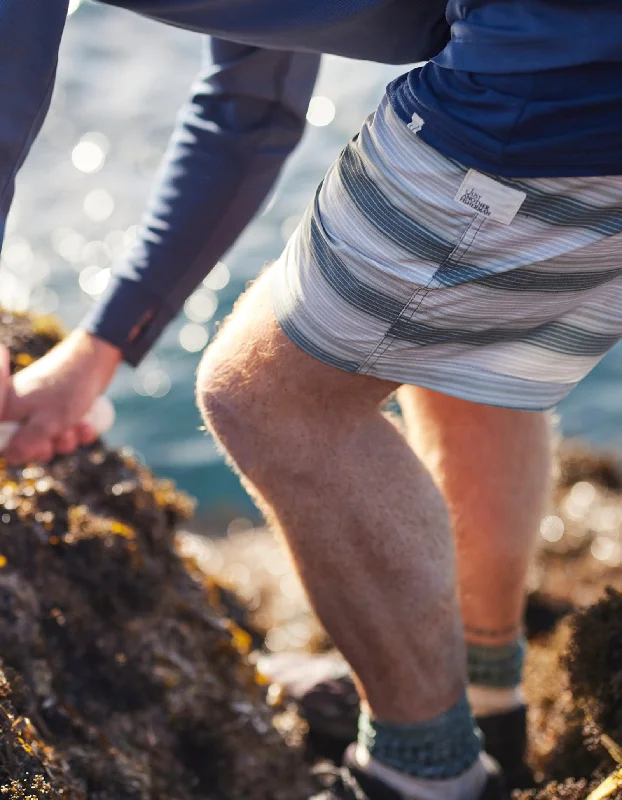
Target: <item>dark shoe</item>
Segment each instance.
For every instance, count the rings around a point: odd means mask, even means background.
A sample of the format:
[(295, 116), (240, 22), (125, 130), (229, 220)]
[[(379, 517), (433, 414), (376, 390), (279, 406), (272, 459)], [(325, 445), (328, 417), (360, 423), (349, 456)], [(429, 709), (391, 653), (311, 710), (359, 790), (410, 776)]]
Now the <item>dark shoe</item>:
[(477, 723), (484, 736), (486, 752), (502, 766), (507, 784), (512, 789), (527, 789), (536, 787), (533, 775), (525, 760), (527, 745), (527, 708), (523, 706), (509, 712), (477, 718)]
[[(264, 669), (273, 679), (282, 684), (289, 695), (298, 704), (300, 712), (309, 724), (308, 742), (313, 753), (339, 763), (349, 743), (356, 739), (359, 713), (359, 700), (346, 663), (337, 655), (284, 654), (267, 658)], [(509, 789), (525, 789), (534, 787), (533, 775), (525, 762), (527, 738), (526, 708), (522, 707), (513, 711), (476, 720), (485, 737), (486, 751), (502, 766)]]
[(344, 767), (339, 768), (327, 769), (318, 776), (319, 780), (326, 788), (318, 794), (313, 796), (312, 800), (404, 800), (400, 795), (375, 778), (365, 775), (355, 767)]
[[(374, 777), (367, 775), (351, 763), (347, 751), (344, 761), (347, 765), (340, 769), (336, 768), (328, 769), (318, 776), (322, 781), (326, 781), (326, 789), (319, 794), (314, 796), (311, 800), (404, 800), (401, 795)], [(488, 781), (481, 796), (472, 800), (509, 800), (510, 796), (506, 788), (504, 780), (499, 767), (492, 759), (487, 759), (486, 765), (489, 775)]]

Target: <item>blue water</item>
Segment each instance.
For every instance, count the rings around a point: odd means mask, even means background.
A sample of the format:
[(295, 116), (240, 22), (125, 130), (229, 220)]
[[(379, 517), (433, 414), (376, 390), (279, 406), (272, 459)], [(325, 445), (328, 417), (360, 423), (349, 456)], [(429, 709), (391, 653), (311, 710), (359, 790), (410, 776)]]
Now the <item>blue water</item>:
[[(137, 223), (162, 152), (199, 61), (200, 37), (152, 23), (125, 12), (86, 3), (69, 19), (62, 49), (56, 93), (47, 123), (20, 176), (16, 203), (0, 272), (0, 288), (13, 288), (18, 303), (58, 314), (68, 327), (76, 324), (93, 299), (84, 288), (92, 291)], [(199, 513), (217, 527), (234, 517), (256, 515), (253, 506), (206, 436), (199, 431), (200, 419), (193, 402), (193, 376), (200, 356), (181, 347), (179, 334), (190, 321), (183, 312), (168, 330), (138, 374), (123, 367), (110, 390), (118, 411), (118, 422), (108, 438), (112, 444), (130, 444), (157, 473), (168, 476), (199, 499)], [(334, 103), (335, 119), (325, 127), (310, 126), (301, 147), (289, 163), (268, 206), (224, 260), (232, 278), (216, 295), (219, 307), (211, 320), (202, 325), (210, 336), (237, 296), (265, 263), (277, 257), (330, 163), (381, 98), (385, 84), (400, 72), (399, 68), (348, 62), (339, 58), (326, 58), (315, 94)], [(622, 450), (622, 347), (615, 348), (559, 409), (563, 433)], [(72, 162), (72, 151), (84, 136), (106, 155), (102, 168), (93, 174), (80, 171)]]

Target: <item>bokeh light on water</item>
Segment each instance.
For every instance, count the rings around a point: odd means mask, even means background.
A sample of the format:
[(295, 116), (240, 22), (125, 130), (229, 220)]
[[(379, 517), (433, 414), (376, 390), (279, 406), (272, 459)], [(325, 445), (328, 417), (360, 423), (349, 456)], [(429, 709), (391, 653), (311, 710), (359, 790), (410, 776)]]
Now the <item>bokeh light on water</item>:
[(99, 171), (104, 165), (108, 148), (108, 140), (103, 134), (97, 133), (89, 133), (84, 136), (73, 149), (72, 154), (72, 164), (80, 171), (86, 173), (94, 173)]
[(80, 287), (84, 292), (92, 297), (96, 297), (104, 292), (110, 280), (111, 272), (110, 268), (101, 268), (95, 265), (91, 265), (86, 267), (80, 271), (79, 280)]
[(564, 534), (565, 528), (563, 520), (557, 516), (552, 515), (544, 518), (541, 523), (540, 532), (543, 539), (548, 542), (553, 543), (560, 541)]
[(321, 96), (314, 96), (310, 102), (307, 114), (307, 121), (312, 125), (318, 127), (323, 127), (332, 123), (336, 114), (335, 104), (329, 98)]
[(167, 395), (171, 387), (171, 379), (167, 372), (159, 366), (149, 364), (137, 370), (134, 376), (133, 386), (136, 392), (144, 397), (161, 398)]
[(94, 189), (87, 194), (84, 199), (83, 206), (85, 214), (92, 220), (96, 222), (103, 222), (111, 216), (115, 207), (114, 199), (110, 193), (103, 189)]
[(179, 341), (183, 349), (190, 353), (197, 353), (203, 350), (207, 344), (209, 337), (209, 333), (207, 329), (196, 323), (188, 323), (179, 331)]
[(203, 286), (216, 292), (222, 290), (228, 285), (231, 278), (230, 271), (224, 262), (218, 262), (216, 265), (203, 281)]
[(208, 289), (202, 288), (193, 293), (188, 299), (184, 305), (184, 311), (189, 320), (196, 323), (204, 323), (212, 319), (218, 308), (218, 299), (215, 293)]

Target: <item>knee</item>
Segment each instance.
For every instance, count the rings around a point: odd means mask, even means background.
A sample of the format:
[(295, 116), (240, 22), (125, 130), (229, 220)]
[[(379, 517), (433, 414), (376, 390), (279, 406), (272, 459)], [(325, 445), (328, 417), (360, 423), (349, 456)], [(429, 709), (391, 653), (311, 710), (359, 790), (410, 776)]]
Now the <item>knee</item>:
[(326, 458), (324, 426), (316, 424), (305, 411), (304, 403), (293, 402), (282, 382), (270, 379), (270, 369), (247, 371), (214, 357), (207, 351), (197, 374), (196, 394), (199, 407), (206, 426), (234, 464), (245, 476), (258, 485), (285, 475), (291, 480), (302, 479), (306, 480), (317, 471), (317, 464)]
[(253, 428), (253, 405), (249, 401), (248, 393), (244, 394), (240, 389), (242, 381), (236, 370), (221, 361), (213, 358), (208, 350), (203, 358), (197, 374), (196, 389), (197, 404), (207, 429), (235, 460), (241, 444), (248, 436), (249, 430)]
[(208, 350), (202, 361), (197, 374), (196, 393), (197, 402), (207, 429), (213, 436), (237, 468), (249, 478), (258, 479), (262, 471), (275, 469), (286, 456), (288, 451), (285, 443), (287, 422), (279, 412), (279, 389), (263, 376), (261, 371), (247, 370), (233, 359), (225, 360)]

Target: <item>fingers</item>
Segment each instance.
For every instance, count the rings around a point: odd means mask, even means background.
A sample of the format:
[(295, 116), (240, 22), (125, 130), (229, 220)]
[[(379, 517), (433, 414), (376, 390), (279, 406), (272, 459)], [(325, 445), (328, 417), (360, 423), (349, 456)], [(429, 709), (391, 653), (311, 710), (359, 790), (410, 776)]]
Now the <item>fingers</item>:
[(75, 427), (70, 429), (69, 429), (53, 439), (52, 444), (54, 451), (59, 454), (67, 455), (72, 453), (78, 447), (78, 435)]
[(35, 415), (22, 425), (6, 447), (2, 455), (9, 465), (18, 466), (32, 462), (45, 463), (50, 461), (57, 454), (68, 455), (75, 451), (78, 446), (91, 444), (96, 438), (96, 434), (89, 425), (82, 423), (63, 430), (51, 419)]
[(18, 466), (33, 462), (49, 462), (56, 454), (67, 455), (73, 453), (79, 446), (87, 446), (95, 442), (98, 437), (97, 431), (88, 423), (83, 421), (67, 427), (65, 420), (58, 416), (44, 412), (35, 412), (22, 423), (2, 452), (2, 457), (10, 466)]
[(79, 445), (82, 446), (87, 446), (94, 443), (98, 437), (97, 432), (92, 428), (90, 424), (82, 422), (75, 427)]
[(62, 428), (51, 419), (41, 414), (36, 414), (22, 424), (5, 449), (3, 456), (10, 465), (17, 466), (30, 462), (45, 462), (51, 460), (54, 452), (53, 447), (53, 440), (62, 433)]
[(47, 463), (57, 454), (68, 455), (74, 452), (78, 447), (90, 445), (96, 441), (98, 435), (91, 426), (86, 423), (80, 423), (56, 435), (51, 434), (53, 428), (44, 423), (32, 421), (23, 426), (9, 442), (2, 455), (10, 466), (19, 466), (29, 462)]

